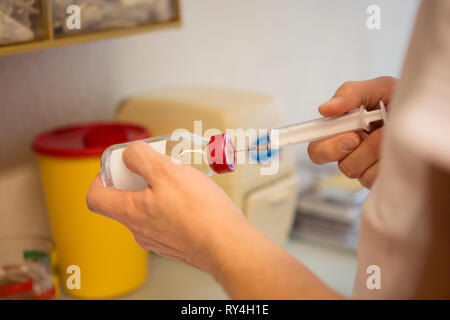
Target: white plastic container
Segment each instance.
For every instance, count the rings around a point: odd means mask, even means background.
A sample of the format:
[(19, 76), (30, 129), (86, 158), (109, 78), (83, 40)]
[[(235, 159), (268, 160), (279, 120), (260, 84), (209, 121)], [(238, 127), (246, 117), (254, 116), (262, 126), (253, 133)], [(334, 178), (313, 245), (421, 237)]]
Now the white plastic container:
[[(236, 166), (236, 160), (234, 144), (231, 138), (228, 134), (222, 134), (213, 136), (209, 139), (183, 131), (183, 132), (140, 140), (147, 143), (158, 152), (171, 157), (183, 163), (191, 165), (208, 176), (214, 173), (223, 173), (235, 171)], [(112, 145), (104, 151), (101, 161), (101, 175), (102, 181), (105, 187), (111, 187), (122, 190), (141, 190), (148, 186), (147, 182), (139, 175), (130, 171), (125, 165), (122, 159), (123, 150), (132, 142), (127, 143)]]

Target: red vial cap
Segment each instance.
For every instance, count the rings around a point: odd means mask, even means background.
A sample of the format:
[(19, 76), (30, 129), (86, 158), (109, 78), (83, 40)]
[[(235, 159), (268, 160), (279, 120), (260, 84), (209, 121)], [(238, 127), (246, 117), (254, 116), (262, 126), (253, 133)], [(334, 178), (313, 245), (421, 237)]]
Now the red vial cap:
[(208, 144), (209, 162), (210, 167), (217, 173), (220, 174), (234, 171), (236, 167), (236, 157), (234, 145), (233, 141), (230, 135), (223, 133), (224, 134), (216, 135), (212, 136)]

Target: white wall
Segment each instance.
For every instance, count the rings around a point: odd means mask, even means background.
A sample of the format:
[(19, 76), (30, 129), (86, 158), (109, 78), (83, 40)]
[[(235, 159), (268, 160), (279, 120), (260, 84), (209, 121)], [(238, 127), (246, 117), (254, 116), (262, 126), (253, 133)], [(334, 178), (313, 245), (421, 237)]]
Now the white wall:
[[(316, 107), (330, 97), (339, 84), (347, 80), (364, 79), (381, 75), (398, 75), (406, 48), (418, 0), (183, 0), (182, 12), (184, 21), (182, 29), (168, 30), (124, 38), (0, 58), (0, 236), (31, 236), (48, 237), (49, 231), (37, 170), (34, 164), (15, 165), (31, 156), (30, 145), (32, 137), (41, 131), (69, 123), (98, 120), (110, 120), (119, 101), (126, 96), (169, 85), (196, 84), (232, 87), (268, 93), (280, 99), (291, 122), (317, 116)], [(379, 4), (382, 10), (382, 31), (370, 31), (365, 27), (366, 9), (369, 4)], [(304, 156), (303, 148), (298, 150)]]
[[(203, 84), (240, 88), (272, 94), (280, 99), (291, 120), (299, 120), (315, 116), (317, 106), (331, 95), (336, 87), (345, 80), (364, 79), (381, 75), (398, 75), (406, 48), (417, 5), (417, 0), (226, 0), (184, 0), (182, 4), (183, 24), (182, 29), (168, 30), (124, 38), (0, 58), (0, 167), (10, 165), (30, 156), (29, 148), (31, 137), (40, 131), (64, 124), (83, 121), (110, 119), (119, 100), (126, 96), (159, 87), (176, 84)], [(369, 4), (378, 4), (382, 11), (382, 31), (370, 31), (365, 27), (366, 9)]]

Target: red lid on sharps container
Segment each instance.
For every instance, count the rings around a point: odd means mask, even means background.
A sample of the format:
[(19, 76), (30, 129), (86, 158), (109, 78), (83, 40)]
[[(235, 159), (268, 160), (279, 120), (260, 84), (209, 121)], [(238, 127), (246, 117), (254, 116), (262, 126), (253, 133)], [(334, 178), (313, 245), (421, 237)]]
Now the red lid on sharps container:
[(113, 144), (122, 143), (147, 138), (150, 136), (148, 131), (143, 127), (137, 125), (117, 123), (89, 123), (86, 124), (64, 127), (45, 132), (35, 137), (32, 146), (33, 150), (39, 154), (60, 157), (81, 157), (100, 156), (106, 148)]
[(209, 165), (215, 172), (220, 174), (234, 171), (236, 167), (236, 157), (234, 145), (233, 141), (230, 135), (223, 133), (224, 134), (215, 135), (211, 137), (208, 144), (209, 160)]

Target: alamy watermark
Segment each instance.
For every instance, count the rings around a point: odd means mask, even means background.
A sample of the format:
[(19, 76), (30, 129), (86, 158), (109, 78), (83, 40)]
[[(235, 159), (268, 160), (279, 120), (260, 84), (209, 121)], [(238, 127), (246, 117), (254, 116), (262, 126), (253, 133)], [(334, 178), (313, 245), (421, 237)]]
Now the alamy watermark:
[(69, 5), (66, 10), (66, 14), (68, 14), (68, 16), (66, 20), (66, 27), (70, 30), (80, 30), (81, 28), (81, 8), (77, 5)]
[(81, 270), (79, 266), (77, 265), (69, 265), (66, 270), (66, 273), (69, 275), (66, 280), (66, 285), (67, 289), (72, 290), (77, 289), (81, 289)]
[[(367, 7), (366, 12), (368, 16), (366, 22), (366, 27), (370, 30), (381, 30), (381, 9), (379, 5), (372, 4)], [(68, 16), (66, 20), (66, 27), (70, 30), (81, 30), (81, 10), (80, 6), (76, 5), (69, 5), (66, 9), (66, 13)]]
[(366, 272), (366, 273), (371, 275), (366, 279), (366, 286), (369, 290), (373, 290), (375, 289), (380, 290), (381, 288), (381, 268), (377, 265), (371, 265), (367, 267)]
[(369, 30), (380, 30), (381, 28), (381, 8), (377, 5), (371, 5), (367, 7), (366, 12), (369, 15), (366, 21), (366, 25)]

